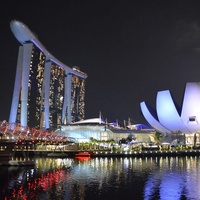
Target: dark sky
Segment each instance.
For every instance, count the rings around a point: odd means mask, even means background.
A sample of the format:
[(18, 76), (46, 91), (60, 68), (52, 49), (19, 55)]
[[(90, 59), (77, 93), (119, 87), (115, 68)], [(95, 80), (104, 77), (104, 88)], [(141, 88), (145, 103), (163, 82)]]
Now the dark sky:
[(130, 1), (122, 0), (105, 0), (97, 1), (93, 0), (53, 1), (25, 1), (21, 1), (6, 1), (1, 2), (0, 11), (0, 45), (1, 49), (0, 60), (1, 68), (0, 79), (0, 120), (8, 120), (9, 115), (17, 61), (19, 43), (15, 38), (10, 29), (10, 21), (14, 19), (21, 21), (28, 26), (31, 31), (38, 35), (39, 39), (47, 49), (51, 53), (62, 62), (69, 66), (79, 66), (81, 70), (88, 74), (86, 85), (86, 106), (85, 110), (86, 118), (98, 117), (100, 111), (109, 122), (118, 120), (121, 124), (130, 117), (133, 123), (147, 123), (142, 114), (140, 108), (140, 102), (145, 101), (155, 108), (157, 91), (166, 90), (170, 90), (175, 100), (181, 105), (185, 84), (192, 81), (200, 82), (200, 0), (134, 0)]

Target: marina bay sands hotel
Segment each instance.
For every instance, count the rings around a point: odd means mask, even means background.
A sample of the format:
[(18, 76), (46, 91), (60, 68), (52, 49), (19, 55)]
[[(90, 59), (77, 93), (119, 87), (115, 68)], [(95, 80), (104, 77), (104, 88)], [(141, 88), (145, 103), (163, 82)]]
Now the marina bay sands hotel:
[(58, 124), (68, 124), (79, 120), (84, 119), (85, 102), (85, 79), (87, 78), (87, 74), (82, 72), (78, 67), (71, 68), (61, 62), (48, 52), (47, 50), (37, 38), (29, 29), (26, 25), (19, 21), (13, 20), (10, 24), (11, 29), (15, 37), (22, 44), (19, 48), (17, 65), (15, 81), (10, 113), (9, 123), (19, 123), (23, 126), (48, 129), (49, 128), (56, 128)]

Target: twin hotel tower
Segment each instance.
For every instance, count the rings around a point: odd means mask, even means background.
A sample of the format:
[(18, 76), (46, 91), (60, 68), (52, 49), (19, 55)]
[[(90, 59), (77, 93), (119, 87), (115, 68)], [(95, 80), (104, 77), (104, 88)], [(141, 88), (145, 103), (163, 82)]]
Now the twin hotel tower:
[(22, 22), (14, 20), (10, 24), (11, 30), (18, 41), (23, 45), (19, 47), (16, 75), (11, 109), (9, 123), (21, 123), (22, 126), (26, 126), (45, 129), (52, 128), (56, 128), (58, 124), (69, 124), (72, 122), (84, 119), (84, 109), (85, 105), (84, 101), (85, 95), (85, 80), (88, 75), (80, 71), (78, 67), (71, 68), (62, 63), (49, 53), (32, 32)]

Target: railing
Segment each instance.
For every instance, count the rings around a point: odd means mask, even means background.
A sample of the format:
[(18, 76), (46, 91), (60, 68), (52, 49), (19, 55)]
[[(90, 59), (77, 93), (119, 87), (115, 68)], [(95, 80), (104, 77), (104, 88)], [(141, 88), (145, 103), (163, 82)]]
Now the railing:
[(34, 128), (30, 128), (27, 126), (22, 126), (21, 124), (13, 123), (9, 123), (5, 120), (0, 123), (0, 139), (6, 141), (4, 140), (19, 142), (28, 141), (32, 141), (33, 143), (42, 142), (68, 142), (70, 141), (69, 137), (65, 136), (65, 133), (61, 131), (55, 131), (51, 130), (50, 132), (47, 130), (38, 129)]

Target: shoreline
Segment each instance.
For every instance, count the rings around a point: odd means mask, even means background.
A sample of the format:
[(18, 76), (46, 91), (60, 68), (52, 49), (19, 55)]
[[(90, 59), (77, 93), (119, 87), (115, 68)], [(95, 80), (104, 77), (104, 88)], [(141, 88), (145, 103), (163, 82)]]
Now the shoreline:
[[(98, 157), (148, 157), (167, 156), (200, 156), (200, 150), (198, 149), (194, 150), (151, 150), (131, 151), (108, 151), (102, 150), (104, 151), (98, 150), (74, 150), (56, 151), (53, 153), (59, 153), (57, 154), (64, 153), (66, 154), (66, 157), (75, 158), (75, 155), (76, 153), (86, 151), (84, 152), (89, 152), (91, 156), (91, 158)], [(15, 152), (16, 157), (25, 153), (28, 157), (37, 156), (48, 156), (49, 153), (52, 153), (52, 151), (42, 151), (38, 150), (20, 151), (19, 150)], [(2, 153), (0, 157), (4, 157)]]

